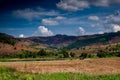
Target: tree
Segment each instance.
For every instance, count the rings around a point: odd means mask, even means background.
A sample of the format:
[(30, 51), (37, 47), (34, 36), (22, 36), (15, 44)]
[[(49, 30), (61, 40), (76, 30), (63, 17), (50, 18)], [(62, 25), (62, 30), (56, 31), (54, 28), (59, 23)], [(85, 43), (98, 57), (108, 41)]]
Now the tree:
[(75, 53), (71, 52), (70, 51), (70, 56), (73, 57), (75, 57)]
[(80, 53), (82, 54), (78, 57), (81, 59), (83, 59), (87, 58), (88, 54), (86, 53)]
[(64, 48), (58, 53), (61, 54), (62, 54), (64, 58), (70, 57), (69, 56), (69, 54), (66, 48)]
[(101, 58), (106, 57), (107, 57), (107, 55), (108, 53), (102, 50), (100, 50), (97, 52), (97, 56)]
[(46, 56), (46, 51), (43, 49), (42, 49), (36, 54), (39, 56)]

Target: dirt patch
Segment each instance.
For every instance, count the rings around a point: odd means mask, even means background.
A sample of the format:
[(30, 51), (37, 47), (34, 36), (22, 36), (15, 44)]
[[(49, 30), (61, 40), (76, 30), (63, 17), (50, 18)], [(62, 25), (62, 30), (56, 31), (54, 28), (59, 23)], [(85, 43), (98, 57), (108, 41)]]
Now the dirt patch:
[(60, 61), (47, 61), (43, 62), (45, 61), (41, 62), (43, 61), (37, 62), (0, 62), (0, 66), (6, 66), (14, 68), (18, 71), (25, 72), (40, 73), (47, 73), (62, 72), (77, 72), (81, 73), (94, 74), (113, 74), (120, 73), (120, 58), (102, 58), (100, 59), (96, 59), (76, 60)]

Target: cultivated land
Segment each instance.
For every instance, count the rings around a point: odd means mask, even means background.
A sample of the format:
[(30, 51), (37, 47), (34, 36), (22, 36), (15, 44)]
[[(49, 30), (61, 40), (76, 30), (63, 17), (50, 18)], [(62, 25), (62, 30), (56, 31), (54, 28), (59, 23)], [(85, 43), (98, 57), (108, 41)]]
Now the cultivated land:
[(79, 73), (88, 74), (120, 74), (120, 58), (96, 58), (98, 59), (93, 59), (77, 60), (71, 60), (55, 61), (40, 61), (36, 62), (38, 61), (30, 62), (0, 62), (0, 66), (5, 66), (10, 67), (18, 71), (22, 72), (39, 73), (52, 73), (67, 72)]

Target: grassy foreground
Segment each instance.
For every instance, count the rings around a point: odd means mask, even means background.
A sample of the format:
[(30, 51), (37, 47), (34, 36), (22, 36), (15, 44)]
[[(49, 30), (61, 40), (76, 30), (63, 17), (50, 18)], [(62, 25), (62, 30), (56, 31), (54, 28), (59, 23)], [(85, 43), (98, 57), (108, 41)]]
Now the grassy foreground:
[(0, 67), (0, 80), (120, 80), (120, 74), (105, 75), (89, 75), (77, 73), (59, 73), (45, 74), (36, 74), (24, 73), (18, 72), (13, 69), (6, 67)]

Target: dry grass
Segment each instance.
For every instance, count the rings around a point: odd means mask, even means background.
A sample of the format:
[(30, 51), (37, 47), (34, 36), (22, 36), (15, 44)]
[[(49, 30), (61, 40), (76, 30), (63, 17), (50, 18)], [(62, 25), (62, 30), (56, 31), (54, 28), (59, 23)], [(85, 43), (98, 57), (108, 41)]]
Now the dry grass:
[(9, 44), (1, 43), (0, 41), (0, 53), (13, 53), (18, 52), (22, 50), (26, 50), (34, 52), (35, 52), (39, 51), (37, 50), (41, 48), (46, 48), (47, 46), (46, 45), (42, 45), (42, 44), (34, 46), (29, 46), (32, 44), (29, 42), (19, 42), (14, 45), (14, 46)]
[(120, 73), (120, 58), (102, 58), (100, 59), (96, 59), (76, 60), (60, 61), (47, 61), (43, 62), (45, 61), (41, 62), (43, 61), (37, 62), (0, 62), (0, 66), (6, 66), (14, 68), (18, 71), (25, 72), (40, 73), (47, 73), (62, 72), (76, 72), (81, 73), (96, 74), (113, 74)]

